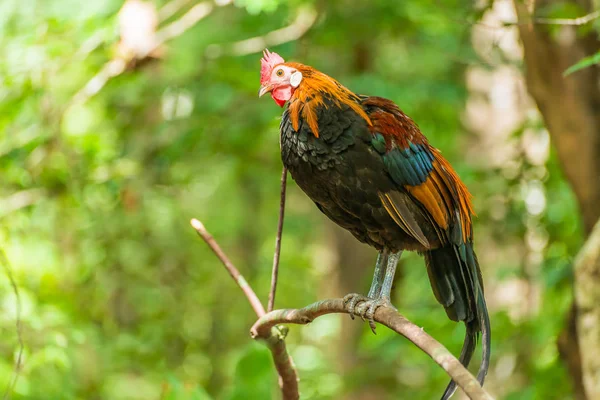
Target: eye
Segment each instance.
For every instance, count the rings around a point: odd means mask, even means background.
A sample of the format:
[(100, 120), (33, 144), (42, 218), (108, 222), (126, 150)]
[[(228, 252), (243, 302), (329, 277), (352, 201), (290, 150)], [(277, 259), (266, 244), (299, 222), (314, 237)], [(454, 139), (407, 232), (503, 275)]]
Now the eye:
[(284, 74), (284, 73), (283, 69), (280, 69), (276, 71), (276, 75), (279, 77), (283, 76)]

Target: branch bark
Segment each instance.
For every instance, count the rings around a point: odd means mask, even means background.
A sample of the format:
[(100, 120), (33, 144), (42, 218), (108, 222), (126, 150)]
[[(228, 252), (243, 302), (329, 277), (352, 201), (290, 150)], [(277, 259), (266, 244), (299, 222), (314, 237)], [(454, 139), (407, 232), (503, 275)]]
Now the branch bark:
[(583, 380), (586, 396), (590, 399), (600, 399), (600, 306), (600, 291), (597, 284), (600, 280), (600, 220), (596, 225), (585, 244), (576, 258), (574, 270), (575, 274), (575, 299), (578, 311), (577, 325), (580, 345), (585, 351), (581, 352)]
[[(390, 307), (379, 307), (375, 313), (374, 320), (408, 339), (433, 359), (460, 386), (471, 400), (491, 400), (492, 398), (481, 386), (476, 379), (445, 347), (430, 336), (424, 330), (408, 320)], [(329, 299), (317, 302), (301, 309), (284, 309), (271, 312), (261, 317), (251, 329), (251, 336), (255, 339), (264, 340), (270, 344), (277, 341), (283, 341), (277, 325), (285, 323), (300, 324), (308, 324), (318, 317), (323, 315), (335, 313), (347, 313), (343, 299)]]
[[(272, 355), (276, 369), (279, 375), (279, 383), (284, 400), (295, 400), (299, 399), (298, 377), (292, 358), (289, 356), (284, 339), (286, 333), (285, 329), (278, 329), (275, 334), (266, 338), (266, 343)], [(265, 315), (264, 307), (255, 292), (238, 270), (222, 250), (216, 241), (200, 221), (196, 219), (192, 219), (190, 223), (197, 233), (207, 244), (223, 264), (231, 276), (246, 296), (250, 304), (259, 318)]]

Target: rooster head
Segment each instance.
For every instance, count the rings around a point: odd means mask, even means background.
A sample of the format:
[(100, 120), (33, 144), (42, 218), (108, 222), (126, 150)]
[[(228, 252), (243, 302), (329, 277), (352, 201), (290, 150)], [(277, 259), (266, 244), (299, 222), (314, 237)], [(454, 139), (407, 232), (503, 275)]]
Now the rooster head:
[(294, 91), (300, 84), (302, 80), (302, 73), (296, 69), (286, 64), (283, 58), (276, 53), (270, 51), (265, 48), (261, 62), (261, 74), (259, 96), (260, 97), (267, 93), (271, 93), (271, 96), (277, 104), (281, 107), (290, 99)]

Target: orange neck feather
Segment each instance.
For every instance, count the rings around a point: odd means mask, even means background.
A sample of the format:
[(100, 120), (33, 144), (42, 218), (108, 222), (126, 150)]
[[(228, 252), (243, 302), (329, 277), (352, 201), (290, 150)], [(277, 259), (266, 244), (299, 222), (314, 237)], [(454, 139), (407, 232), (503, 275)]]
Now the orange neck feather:
[(294, 92), (288, 106), (293, 127), (296, 132), (299, 128), (300, 116), (306, 121), (315, 137), (319, 137), (318, 124), (316, 113), (316, 108), (320, 106), (325, 106), (324, 95), (334, 102), (339, 107), (346, 105), (352, 109), (366, 121), (368, 125), (372, 125), (368, 116), (359, 103), (359, 97), (334, 79), (308, 66), (297, 63), (287, 63), (283, 64), (302, 72), (302, 83)]

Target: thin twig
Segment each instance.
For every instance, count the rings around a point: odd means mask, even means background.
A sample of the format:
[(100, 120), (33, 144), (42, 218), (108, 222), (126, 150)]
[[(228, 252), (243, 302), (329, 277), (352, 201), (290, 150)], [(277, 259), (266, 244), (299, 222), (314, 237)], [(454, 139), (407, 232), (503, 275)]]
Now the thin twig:
[(282, 172), (281, 183), (279, 215), (276, 239), (272, 270), (271, 285), (268, 301), (267, 312), (273, 311), (275, 299), (278, 276), (278, 272), (280, 259), (281, 245), (285, 210), (286, 192), (287, 169), (284, 165)]
[(265, 310), (259, 299), (251, 287), (220, 247), (216, 241), (200, 221), (196, 219), (192, 219), (190, 223), (199, 235), (208, 245), (223, 264), (231, 276), (246, 296), (248, 300), (258, 317), (265, 315)]
[[(103, 30), (99, 29), (86, 39), (75, 53), (73, 59), (74, 60), (81, 60), (85, 58), (93, 51), (105, 42), (105, 34)], [(192, 0), (173, 0), (163, 6), (157, 11), (157, 15), (159, 23), (164, 22), (183, 9)], [(231, 2), (231, 0), (227, 2)]]
[(557, 18), (534, 18), (532, 22), (536, 24), (544, 24), (561, 25), (565, 25), (578, 26), (586, 24), (600, 17), (600, 10), (596, 11), (581, 17), (571, 19)]
[[(101, 68), (99, 72), (90, 79), (73, 97), (71, 103), (76, 104), (80, 104), (85, 102), (99, 92), (107, 83), (111, 79), (124, 73), (129, 63), (136, 59), (143, 59), (159, 49), (167, 42), (179, 36), (194, 26), (200, 21), (212, 13), (215, 6), (220, 7), (230, 4), (232, 0), (221, 0), (214, 3), (207, 1), (199, 3), (190, 8), (189, 10), (176, 20), (160, 29), (155, 33), (153, 45), (148, 48), (143, 54), (137, 54), (132, 52), (110, 60)], [(166, 14), (170, 13), (167, 9)]]
[[(299, 399), (298, 377), (292, 358), (289, 356), (284, 339), (286, 332), (286, 328), (276, 329), (272, 329), (276, 334), (267, 338), (266, 343), (272, 355), (276, 369), (279, 375), (279, 385), (281, 389), (283, 400), (295, 400)], [(216, 241), (205, 228), (203, 224), (197, 219), (192, 219), (191, 224), (201, 238), (207, 243), (223, 264), (229, 273), (243, 291), (255, 312), (259, 318), (263, 317), (265, 313), (263, 306), (253, 290), (222, 250)]]
[(158, 11), (158, 18), (160, 22), (167, 20), (177, 13), (190, 3), (191, 0), (173, 0), (161, 7)]
[(21, 309), (21, 301), (19, 291), (11, 269), (10, 263), (6, 255), (2, 249), (0, 249), (0, 263), (4, 269), (5, 273), (8, 278), (16, 299), (16, 326), (17, 338), (19, 345), (14, 373), (9, 382), (3, 396), (3, 400), (10, 399), (10, 395), (13, 391), (18, 379), (22, 364), (22, 358), (24, 347), (22, 336)]
[(493, 25), (479, 21), (475, 22), (457, 18), (448, 18), (463, 25), (480, 27), (494, 30), (498, 30), (516, 26), (532, 25), (556, 25), (579, 26), (584, 25), (600, 18), (600, 10), (598, 10), (581, 17), (575, 18), (552, 18), (534, 17), (527, 21), (521, 21), (517, 22), (509, 21), (498, 21), (499, 25)]
[(157, 46), (152, 50), (155, 50), (167, 41), (179, 36), (186, 31), (197, 24), (201, 20), (207, 16), (213, 11), (214, 7), (211, 2), (206, 1), (195, 5), (180, 18), (157, 31), (156, 36)]
[(287, 26), (267, 33), (263, 35), (227, 44), (214, 44), (207, 47), (206, 52), (207, 57), (212, 58), (216, 58), (226, 54), (229, 55), (239, 56), (262, 52), (267, 47), (274, 46), (296, 40), (303, 36), (315, 23), (318, 15), (316, 11), (312, 8), (307, 7), (299, 10), (298, 14), (292, 23)]
[[(374, 316), (374, 320), (408, 339), (433, 359), (460, 386), (471, 400), (489, 400), (493, 399), (481, 386), (477, 380), (445, 347), (430, 336), (422, 329), (391, 308), (383, 306), (377, 309)], [(256, 339), (266, 340), (270, 343), (279, 340), (276, 325), (284, 323), (303, 324), (308, 324), (318, 317), (323, 315), (335, 313), (348, 313), (343, 299), (329, 299), (314, 303), (301, 309), (286, 309), (273, 311), (260, 318), (251, 329), (251, 336)]]
[[(534, 17), (527, 21), (517, 22), (501, 22), (502, 26), (496, 28), (498, 28), (527, 25), (555, 25), (578, 26), (584, 25), (597, 19), (600, 17), (600, 9), (584, 16), (576, 18), (552, 18)], [(482, 25), (478, 23), (477, 25)]]

